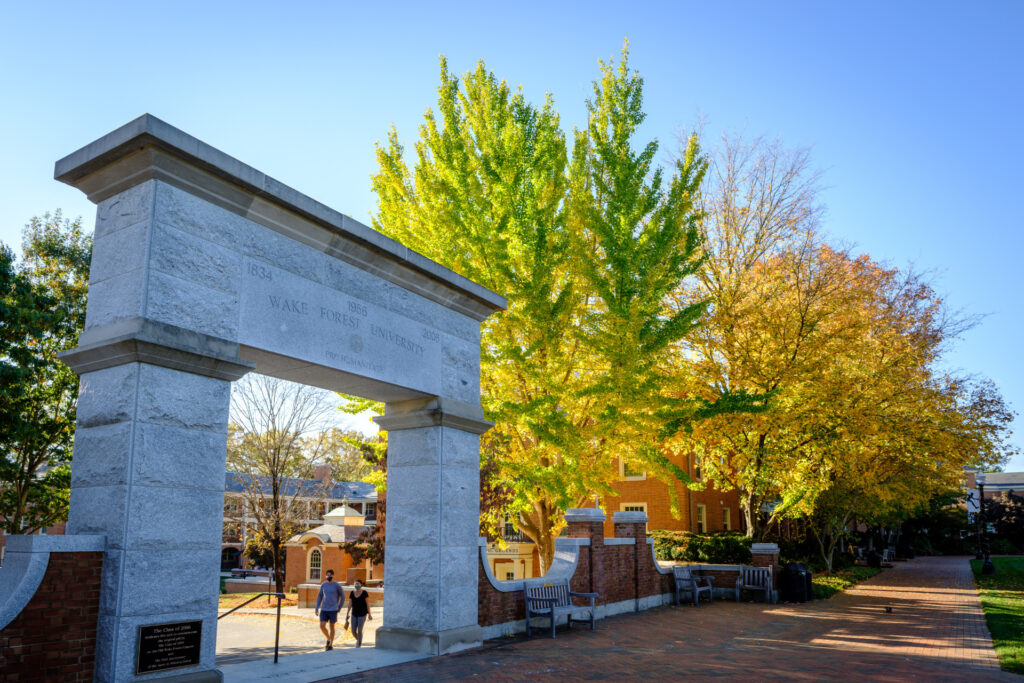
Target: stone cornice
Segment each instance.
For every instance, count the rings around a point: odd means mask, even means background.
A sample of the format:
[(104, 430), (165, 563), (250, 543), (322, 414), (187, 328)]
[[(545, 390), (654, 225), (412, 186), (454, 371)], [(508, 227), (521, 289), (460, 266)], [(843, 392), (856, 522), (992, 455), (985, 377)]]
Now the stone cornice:
[(483, 434), (495, 424), (484, 419), (483, 412), (480, 407), (449, 399), (436, 398), (415, 402), (414, 406), (404, 405), (399, 406), (400, 411), (389, 412), (373, 419), (383, 431), (394, 431), (435, 426), (444, 426), (475, 434)]
[(54, 178), (81, 190), (96, 203), (149, 180), (160, 180), (330, 254), (480, 321), (495, 311), (506, 308), (506, 299), (362, 224), (147, 113), (56, 162)]
[(139, 362), (229, 381), (237, 380), (255, 368), (255, 364), (239, 359), (238, 344), (167, 324), (142, 318), (134, 318), (83, 333), (76, 348), (60, 353), (59, 357), (78, 374), (82, 374), (129, 363)]

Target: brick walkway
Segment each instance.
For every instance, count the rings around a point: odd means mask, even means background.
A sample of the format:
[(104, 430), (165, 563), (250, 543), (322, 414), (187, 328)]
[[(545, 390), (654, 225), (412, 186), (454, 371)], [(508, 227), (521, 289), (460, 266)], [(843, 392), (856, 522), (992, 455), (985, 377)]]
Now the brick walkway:
[(897, 565), (834, 599), (799, 605), (768, 606), (750, 603), (719, 602), (703, 607), (669, 607), (600, 621), (596, 632), (560, 629), (556, 640), (542, 637), (490, 641), (479, 649), (378, 670), (344, 679), (348, 681), (386, 680), (393, 682), (474, 678), (503, 681), (558, 679), (666, 679), (683, 675), (748, 680), (781, 679), (861, 679), (892, 681), (935, 679), (1024, 681), (1022, 677), (1000, 672), (966, 558), (923, 558)]

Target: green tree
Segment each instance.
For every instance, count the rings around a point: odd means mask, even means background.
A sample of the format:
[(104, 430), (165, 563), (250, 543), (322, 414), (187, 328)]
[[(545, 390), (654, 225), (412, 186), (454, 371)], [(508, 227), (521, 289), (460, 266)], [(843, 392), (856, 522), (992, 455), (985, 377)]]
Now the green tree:
[(78, 390), (78, 376), (59, 360), (57, 354), (74, 346), (84, 325), (92, 237), (83, 233), (80, 219), (69, 221), (59, 211), (31, 219), (23, 234), (24, 260), (15, 268), (11, 251), (0, 244), (1, 319), (0, 336), (0, 522), (7, 533), (27, 533), (66, 520), (70, 480), (70, 468)]
[(642, 119), (642, 78), (628, 70), (625, 49), (619, 66), (603, 63), (589, 111), (588, 131), (577, 131), (571, 162), (551, 95), (536, 107), (480, 64), (461, 79), (451, 75), (443, 58), (437, 112), (428, 108), (416, 147), (416, 162), (410, 171), (396, 130), (377, 151), (379, 170), (372, 182), (379, 201), (373, 227), (508, 298), (508, 309), (484, 322), (481, 345), (482, 405), (496, 425), (481, 442), (490, 490), (501, 491), (501, 506), (483, 509), (484, 526), (495, 527), (510, 513), (524, 533), (537, 543), (543, 571), (550, 565), (565, 509), (588, 504), (617, 478), (620, 457), (663, 477), (689, 478), (653, 448), (669, 405), (659, 367), (673, 345), (692, 328), (703, 307), (668, 313), (662, 299), (694, 268), (696, 242), (694, 196), (704, 165), (695, 140), (669, 180), (653, 168), (656, 142), (634, 153), (631, 138)]
[(331, 468), (331, 477), (336, 481), (366, 481), (373, 470), (373, 466), (364, 456), (362, 435), (355, 431), (335, 427), (307, 439), (307, 451), (318, 452), (320, 456)]
[(373, 564), (384, 564), (386, 545), (386, 507), (387, 441), (382, 434), (368, 439), (352, 437), (350, 443), (357, 448), (365, 464), (372, 471), (367, 478), (375, 483), (378, 495), (376, 506), (376, 523), (365, 530), (353, 541), (343, 544), (344, 551), (350, 555), (354, 563), (359, 563), (368, 558)]

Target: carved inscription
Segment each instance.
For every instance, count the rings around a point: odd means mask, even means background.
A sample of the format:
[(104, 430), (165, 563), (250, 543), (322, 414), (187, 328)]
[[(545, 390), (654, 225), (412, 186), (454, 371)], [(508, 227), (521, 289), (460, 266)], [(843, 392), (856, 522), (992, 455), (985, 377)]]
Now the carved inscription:
[(242, 295), (242, 343), (277, 353), (406, 386), (413, 386), (415, 377), (435, 379), (441, 363), (441, 335), (438, 331), (396, 313), (261, 262), (247, 261), (244, 267), (247, 281)]
[(379, 338), (391, 344), (407, 350), (418, 355), (422, 356), (424, 352), (424, 347), (412, 341), (393, 331), (375, 324), (371, 323), (370, 326), (371, 335)]

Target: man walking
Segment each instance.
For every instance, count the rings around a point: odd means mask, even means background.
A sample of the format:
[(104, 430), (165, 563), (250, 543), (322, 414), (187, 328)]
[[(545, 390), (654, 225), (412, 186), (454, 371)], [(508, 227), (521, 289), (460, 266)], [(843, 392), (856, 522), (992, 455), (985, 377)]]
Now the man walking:
[(315, 615), (319, 615), (320, 621), (320, 629), (327, 639), (325, 650), (332, 650), (335, 633), (335, 627), (340, 609), (344, 601), (344, 594), (342, 586), (335, 582), (333, 570), (329, 569), (326, 572), (326, 580), (321, 584), (315, 605)]

